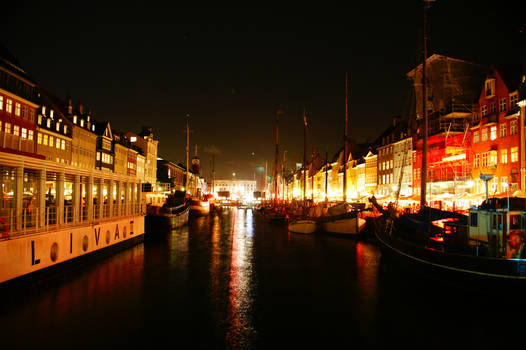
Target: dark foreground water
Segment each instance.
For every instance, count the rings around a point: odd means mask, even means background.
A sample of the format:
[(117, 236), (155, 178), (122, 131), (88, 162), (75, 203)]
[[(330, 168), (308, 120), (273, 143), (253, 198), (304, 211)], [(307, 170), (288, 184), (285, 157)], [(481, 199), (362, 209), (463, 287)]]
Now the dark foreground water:
[(364, 241), (319, 234), (307, 236), (288, 233), (285, 227), (273, 226), (252, 210), (234, 209), (223, 211), (221, 216), (192, 219), (188, 226), (168, 234), (153, 233), (157, 238), (73, 272), (62, 278), (33, 287), (22, 297), (4, 300), (0, 309), (0, 348), (34, 347), (43, 348), (111, 348), (119, 346), (130, 348), (291, 348), (392, 348), (396, 347), (441, 348), (500, 348), (522, 343), (526, 321), (525, 295), (496, 296), (471, 290), (402, 268), (391, 259), (384, 257), (372, 239)]

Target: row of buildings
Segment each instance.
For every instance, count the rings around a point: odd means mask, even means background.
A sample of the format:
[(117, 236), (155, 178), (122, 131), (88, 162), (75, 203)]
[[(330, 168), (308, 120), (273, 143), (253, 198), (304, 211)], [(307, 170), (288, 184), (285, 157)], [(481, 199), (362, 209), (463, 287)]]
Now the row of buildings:
[(0, 182), (1, 186), (0, 223), (11, 232), (46, 227), (50, 224), (78, 223), (94, 219), (140, 212), (141, 192), (152, 188), (156, 183), (157, 152), (158, 142), (149, 128), (144, 128), (139, 132), (120, 132), (111, 127), (110, 122), (94, 119), (92, 111), (79, 104), (73, 105), (71, 98), (61, 99), (38, 85), (21, 66), (14, 56), (0, 43)]
[[(436, 54), (429, 57), (426, 62), (426, 106), (428, 117), (427, 190), (427, 202), (432, 205), (461, 208), (479, 203), (485, 196), (485, 186), (479, 175), (489, 174), (493, 176), (489, 184), (489, 195), (502, 196), (526, 190), (525, 133), (526, 79), (524, 67), (508, 65), (484, 65)], [(343, 148), (328, 162), (318, 156), (306, 168), (280, 178), (278, 189), (280, 198), (303, 199), (303, 172), (306, 171), (306, 198), (316, 200), (341, 200), (343, 196), (343, 173), (347, 178), (347, 200), (358, 200), (374, 195), (387, 201), (397, 198), (406, 205), (415, 205), (419, 202), (422, 174), (423, 104), (422, 64), (407, 73), (412, 88), (414, 104), (409, 118), (394, 117), (392, 124), (385, 129), (374, 142), (367, 144), (348, 143), (348, 159), (343, 160)]]

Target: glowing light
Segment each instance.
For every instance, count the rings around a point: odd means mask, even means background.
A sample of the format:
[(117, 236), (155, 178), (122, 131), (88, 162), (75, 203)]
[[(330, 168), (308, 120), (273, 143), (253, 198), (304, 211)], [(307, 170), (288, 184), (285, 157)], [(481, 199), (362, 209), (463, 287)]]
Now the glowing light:
[(466, 155), (464, 152), (463, 154), (451, 155), (453, 156), (446, 157), (441, 160), (444, 162), (459, 160), (466, 159)]

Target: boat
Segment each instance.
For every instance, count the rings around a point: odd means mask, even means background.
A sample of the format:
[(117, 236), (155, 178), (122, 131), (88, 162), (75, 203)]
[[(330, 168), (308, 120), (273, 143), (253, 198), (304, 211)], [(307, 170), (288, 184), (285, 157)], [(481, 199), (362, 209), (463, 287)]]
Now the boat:
[[(317, 220), (323, 231), (330, 233), (346, 235), (358, 235), (362, 233), (366, 226), (366, 220), (360, 217), (359, 216), (360, 211), (356, 210), (352, 210), (339, 214), (331, 215), (330, 212), (326, 216), (322, 216)], [(344, 205), (343, 203), (338, 205), (339, 208)]]
[(289, 231), (295, 233), (307, 234), (311, 234), (315, 232), (317, 228), (317, 223), (315, 220), (307, 219), (297, 219), (299, 220), (294, 220), (290, 222), (289, 221), (288, 227)]
[(192, 198), (189, 205), (190, 213), (191, 216), (202, 216), (209, 215), (210, 211), (210, 202), (206, 200), (202, 200), (198, 198)]
[(148, 212), (146, 218), (146, 225), (150, 230), (160, 228), (165, 228), (171, 231), (172, 230), (183, 226), (188, 223), (189, 213), (189, 204), (185, 197), (185, 192), (177, 191), (174, 193), (169, 195), (162, 207), (154, 207), (152, 206), (148, 208)]

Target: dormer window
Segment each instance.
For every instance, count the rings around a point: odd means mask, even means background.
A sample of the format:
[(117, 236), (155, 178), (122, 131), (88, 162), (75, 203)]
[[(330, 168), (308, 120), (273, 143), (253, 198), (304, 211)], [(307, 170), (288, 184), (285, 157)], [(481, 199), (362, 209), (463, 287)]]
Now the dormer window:
[(84, 127), (84, 119), (81, 119), (80, 122), (80, 126), (83, 127)]
[(77, 124), (77, 117), (75, 114), (73, 117), (73, 123), (76, 124)]
[(46, 107), (44, 106), (42, 106), (42, 115), (45, 115), (46, 111)]
[(40, 126), (42, 123), (42, 115), (38, 115), (38, 117), (37, 121)]
[(54, 110), (51, 109), (50, 112), (50, 116), (53, 120), (54, 116)]
[(60, 131), (60, 123), (57, 122), (56, 125), (56, 131)]
[(95, 124), (93, 124), (92, 126), (92, 130), (94, 133), (95, 129)]
[(485, 94), (486, 98), (489, 98), (494, 96), (495, 94), (495, 79), (487, 79), (485, 83)]
[(51, 119), (47, 119), (46, 124), (47, 128), (50, 128), (51, 126)]
[(63, 129), (63, 133), (66, 134), (67, 132), (67, 125), (64, 125)]

